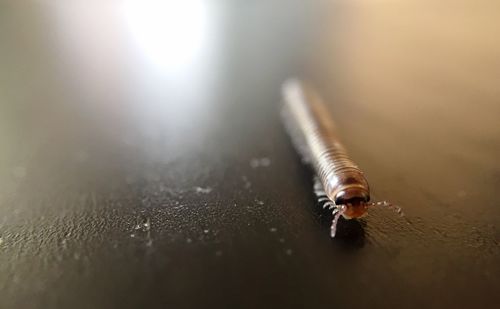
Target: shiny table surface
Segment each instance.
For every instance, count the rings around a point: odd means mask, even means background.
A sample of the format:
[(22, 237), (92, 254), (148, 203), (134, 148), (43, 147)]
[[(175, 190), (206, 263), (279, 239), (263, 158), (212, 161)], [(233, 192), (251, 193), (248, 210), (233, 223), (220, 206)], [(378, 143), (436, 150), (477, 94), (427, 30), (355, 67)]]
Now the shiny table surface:
[[(282, 1), (244, 2), (191, 0), (173, 2), (3, 1), (0, 6), (0, 308), (267, 308), (394, 308), (467, 308), (496, 307), (500, 302), (500, 207), (496, 193), (500, 191), (500, 76), (499, 3), (495, 1)], [(389, 200), (404, 207), (404, 219), (385, 209), (375, 209), (361, 222), (340, 222), (338, 239), (329, 239), (328, 215), (319, 211), (312, 189), (312, 171), (301, 163), (284, 130), (279, 117), (280, 85), (288, 76), (299, 76), (313, 82), (328, 102), (345, 146), (366, 174), (376, 200)]]

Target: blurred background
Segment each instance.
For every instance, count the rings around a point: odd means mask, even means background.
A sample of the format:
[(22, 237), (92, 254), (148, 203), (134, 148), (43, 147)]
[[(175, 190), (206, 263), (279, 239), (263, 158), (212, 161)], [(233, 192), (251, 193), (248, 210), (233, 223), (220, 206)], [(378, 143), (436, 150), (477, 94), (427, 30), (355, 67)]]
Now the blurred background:
[[(500, 35), (500, 2), (491, 0), (423, 1), (410, 0), (256, 1), (32, 1), (1, 1), (0, 7), (0, 308), (33, 308), (242, 307), (449, 307), (477, 308), (499, 304), (500, 212), (496, 195), (500, 186)], [(312, 191), (312, 172), (301, 163), (283, 127), (279, 116), (281, 83), (292, 75), (312, 82), (328, 103), (340, 135), (352, 157), (366, 173), (376, 200), (389, 200), (402, 206), (406, 215), (404, 220), (385, 210), (375, 210), (358, 224), (341, 223), (342, 238), (328, 239), (328, 214), (320, 213)]]

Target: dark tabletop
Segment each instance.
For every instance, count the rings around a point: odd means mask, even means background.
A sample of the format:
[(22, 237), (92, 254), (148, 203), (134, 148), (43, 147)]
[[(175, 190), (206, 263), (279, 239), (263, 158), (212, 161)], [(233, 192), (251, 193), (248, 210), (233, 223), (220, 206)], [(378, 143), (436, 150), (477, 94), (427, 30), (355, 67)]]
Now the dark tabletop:
[[(500, 305), (500, 202), (500, 78), (499, 1), (254, 1), (189, 1), (149, 5), (143, 2), (35, 1), (3, 1), (0, 5), (0, 308), (402, 308), (491, 308)], [(302, 164), (279, 120), (280, 84), (291, 75), (312, 81), (329, 104), (339, 132), (352, 157), (366, 173), (374, 199), (398, 203), (405, 211), (403, 219), (387, 209), (374, 209), (361, 221), (341, 221), (338, 239), (329, 239), (329, 215), (320, 211), (312, 189), (313, 172)]]

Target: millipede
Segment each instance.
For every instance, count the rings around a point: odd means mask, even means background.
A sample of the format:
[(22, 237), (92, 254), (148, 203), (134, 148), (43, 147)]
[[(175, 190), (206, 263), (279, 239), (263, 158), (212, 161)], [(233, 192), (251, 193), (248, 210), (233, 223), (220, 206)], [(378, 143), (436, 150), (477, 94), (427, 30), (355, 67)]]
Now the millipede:
[(290, 136), (295, 147), (300, 154), (304, 162), (312, 166), (316, 174), (314, 182), (314, 191), (324, 209), (331, 210), (333, 216), (330, 235), (335, 238), (338, 221), (341, 216), (347, 219), (354, 219), (363, 217), (371, 206), (386, 206), (401, 214), (401, 208), (386, 201), (378, 202), (370, 202), (370, 187), (361, 169), (350, 159), (345, 148), (341, 143), (335, 128), (335, 124), (327, 107), (323, 100), (310, 84), (296, 79), (290, 79), (283, 84), (282, 89), (283, 100), (282, 117), (287, 131)]

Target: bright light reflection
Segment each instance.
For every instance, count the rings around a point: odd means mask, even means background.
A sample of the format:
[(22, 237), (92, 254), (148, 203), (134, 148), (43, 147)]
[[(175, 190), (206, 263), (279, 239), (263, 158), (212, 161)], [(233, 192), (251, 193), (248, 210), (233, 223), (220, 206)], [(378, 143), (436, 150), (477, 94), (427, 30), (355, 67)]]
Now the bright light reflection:
[(136, 43), (148, 59), (161, 69), (176, 72), (183, 69), (188, 65), (192, 65), (198, 57), (206, 42), (209, 29), (207, 5), (201, 0), (157, 1), (131, 1), (124, 2), (123, 11), (125, 20)]

